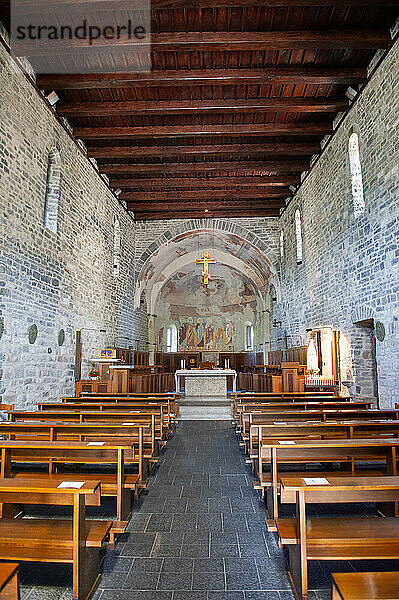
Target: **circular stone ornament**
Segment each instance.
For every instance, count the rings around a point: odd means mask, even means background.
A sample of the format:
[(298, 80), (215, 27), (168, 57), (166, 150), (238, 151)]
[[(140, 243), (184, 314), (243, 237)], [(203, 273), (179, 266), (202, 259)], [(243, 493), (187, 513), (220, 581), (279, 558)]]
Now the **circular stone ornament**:
[(58, 345), (62, 347), (65, 341), (65, 331), (64, 329), (60, 329), (58, 333)]
[(375, 327), (376, 336), (379, 341), (382, 342), (384, 341), (386, 334), (385, 327), (383, 323), (381, 322), (376, 322)]
[(34, 344), (37, 338), (38, 333), (38, 329), (36, 324), (32, 324), (28, 329), (28, 336), (29, 342), (30, 344)]
[(0, 317), (0, 338), (1, 340), (4, 330), (4, 318), (2, 317)]

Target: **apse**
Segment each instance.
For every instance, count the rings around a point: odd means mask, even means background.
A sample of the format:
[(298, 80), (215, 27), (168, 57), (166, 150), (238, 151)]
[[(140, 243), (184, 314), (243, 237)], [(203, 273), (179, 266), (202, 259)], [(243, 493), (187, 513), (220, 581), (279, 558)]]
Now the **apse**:
[(263, 303), (255, 284), (243, 273), (229, 265), (217, 263), (209, 266), (210, 279), (208, 284), (204, 284), (201, 265), (193, 263), (180, 269), (165, 281), (155, 305), (158, 350), (163, 349), (167, 343), (166, 332), (172, 325), (176, 326), (178, 334), (178, 351), (199, 351), (204, 350), (227, 351), (243, 351), (247, 349), (247, 327), (253, 328), (255, 345), (259, 345), (263, 339), (261, 322)]

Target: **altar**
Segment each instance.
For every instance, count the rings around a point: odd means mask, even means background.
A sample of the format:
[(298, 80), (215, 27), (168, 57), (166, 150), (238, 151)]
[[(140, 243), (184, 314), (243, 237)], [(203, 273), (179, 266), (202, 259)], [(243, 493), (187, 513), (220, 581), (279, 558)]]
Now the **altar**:
[(236, 382), (237, 374), (235, 370), (229, 369), (180, 369), (175, 372), (176, 388), (176, 392), (180, 394), (181, 388), (181, 377), (185, 377), (185, 398), (227, 398), (227, 376), (233, 376), (233, 391), (236, 392)]

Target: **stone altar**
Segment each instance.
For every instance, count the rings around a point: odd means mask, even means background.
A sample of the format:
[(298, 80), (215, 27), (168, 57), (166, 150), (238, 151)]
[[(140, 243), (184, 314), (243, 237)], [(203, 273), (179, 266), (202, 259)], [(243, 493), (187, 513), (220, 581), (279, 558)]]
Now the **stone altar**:
[(215, 398), (220, 399), (222, 398), (227, 399), (227, 376), (233, 376), (233, 391), (236, 391), (236, 371), (229, 369), (195, 369), (189, 370), (182, 369), (175, 372), (176, 386), (176, 392), (180, 393), (180, 380), (183, 375), (185, 379), (185, 398)]
[(176, 391), (180, 392), (180, 380), (183, 375), (185, 378), (185, 395), (183, 399), (179, 400), (180, 408), (180, 415), (179, 420), (227, 420), (231, 419), (230, 408), (230, 402), (227, 396), (227, 376), (233, 376), (233, 390), (236, 390), (236, 371), (228, 369), (198, 369), (188, 370), (182, 369), (175, 372), (176, 384)]

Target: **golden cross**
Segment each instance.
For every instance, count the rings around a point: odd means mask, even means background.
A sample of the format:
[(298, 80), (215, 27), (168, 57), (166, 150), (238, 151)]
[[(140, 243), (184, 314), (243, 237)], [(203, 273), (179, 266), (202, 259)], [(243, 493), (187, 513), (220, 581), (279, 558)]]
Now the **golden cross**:
[(196, 259), (196, 264), (203, 264), (204, 266), (202, 273), (204, 280), (204, 284), (206, 285), (208, 284), (211, 277), (209, 273), (208, 266), (211, 263), (215, 263), (216, 259), (215, 258), (211, 258), (211, 256), (209, 252), (203, 252), (202, 254), (202, 258), (200, 259)]

